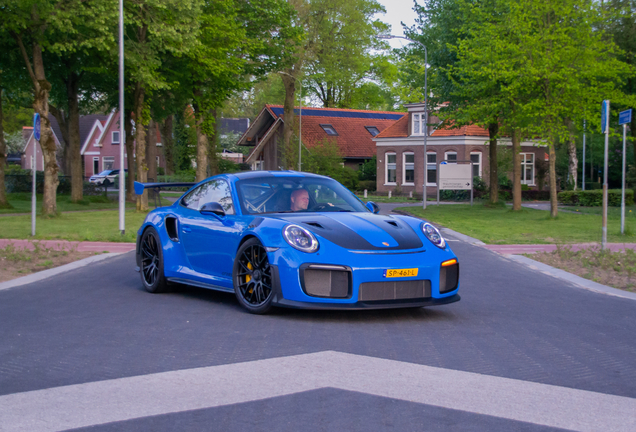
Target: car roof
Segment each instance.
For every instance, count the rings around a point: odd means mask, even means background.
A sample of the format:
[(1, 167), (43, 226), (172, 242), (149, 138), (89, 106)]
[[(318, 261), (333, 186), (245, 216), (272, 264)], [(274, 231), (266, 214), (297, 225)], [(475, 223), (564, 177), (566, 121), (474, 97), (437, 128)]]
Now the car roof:
[(295, 177), (318, 178), (329, 178), (324, 176), (316, 174), (310, 173), (288, 170), (286, 171), (246, 171), (234, 173), (231, 174), (240, 180), (245, 179), (268, 177)]

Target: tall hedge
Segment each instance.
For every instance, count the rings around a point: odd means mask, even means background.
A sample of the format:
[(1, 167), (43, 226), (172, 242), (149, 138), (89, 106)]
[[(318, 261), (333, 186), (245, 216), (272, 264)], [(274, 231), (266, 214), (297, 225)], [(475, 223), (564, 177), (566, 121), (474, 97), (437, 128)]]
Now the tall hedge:
[[(567, 205), (586, 206), (592, 207), (597, 206), (602, 206), (602, 190), (579, 190), (575, 191), (564, 191), (557, 194), (559, 203)], [(612, 190), (608, 190), (608, 202), (609, 206), (621, 206), (621, 189), (614, 189)], [(634, 205), (634, 194), (632, 189), (625, 189), (625, 201), (626, 205)]]

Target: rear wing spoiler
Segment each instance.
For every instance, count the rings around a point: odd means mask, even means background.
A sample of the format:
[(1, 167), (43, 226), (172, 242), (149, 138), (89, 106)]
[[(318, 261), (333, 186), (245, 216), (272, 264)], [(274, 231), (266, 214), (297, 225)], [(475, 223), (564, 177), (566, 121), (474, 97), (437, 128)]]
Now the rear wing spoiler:
[(145, 189), (153, 189), (156, 193), (161, 189), (173, 187), (191, 187), (197, 184), (196, 182), (191, 182), (169, 183), (142, 183), (135, 181), (134, 184), (134, 190), (136, 195), (142, 195)]
[(197, 184), (196, 182), (190, 182), (168, 183), (142, 183), (135, 181), (134, 184), (134, 190), (136, 195), (142, 195), (146, 189), (153, 191), (154, 198), (155, 204), (155, 208), (159, 207), (160, 199), (158, 203), (159, 191), (162, 189), (176, 187), (187, 187), (189, 188)]

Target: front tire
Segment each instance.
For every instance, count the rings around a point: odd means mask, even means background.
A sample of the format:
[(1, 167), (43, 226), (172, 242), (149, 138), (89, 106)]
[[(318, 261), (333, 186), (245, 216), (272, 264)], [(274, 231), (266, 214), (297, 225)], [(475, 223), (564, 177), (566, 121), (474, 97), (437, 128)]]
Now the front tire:
[(266, 250), (256, 238), (252, 238), (243, 243), (239, 249), (236, 256), (233, 269), (233, 278), (235, 294), (240, 304), (249, 312), (255, 314), (265, 314), (271, 309), (273, 297), (271, 270)]
[(146, 290), (151, 293), (162, 293), (168, 291), (168, 284), (164, 274), (164, 268), (162, 246), (159, 235), (155, 229), (151, 227), (144, 231), (140, 245), (141, 262), (140, 269), (141, 280)]

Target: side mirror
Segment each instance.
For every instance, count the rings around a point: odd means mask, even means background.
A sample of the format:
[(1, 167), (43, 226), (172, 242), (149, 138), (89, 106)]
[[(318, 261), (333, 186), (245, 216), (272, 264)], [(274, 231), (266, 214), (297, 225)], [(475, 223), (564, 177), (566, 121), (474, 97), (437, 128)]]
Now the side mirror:
[(380, 210), (379, 206), (375, 203), (371, 201), (370, 201), (366, 203), (366, 207), (374, 214), (378, 214)]
[(220, 217), (224, 217), (225, 213), (222, 206), (217, 202), (211, 202), (203, 205), (200, 210), (200, 213), (204, 215), (207, 214), (213, 214)]

